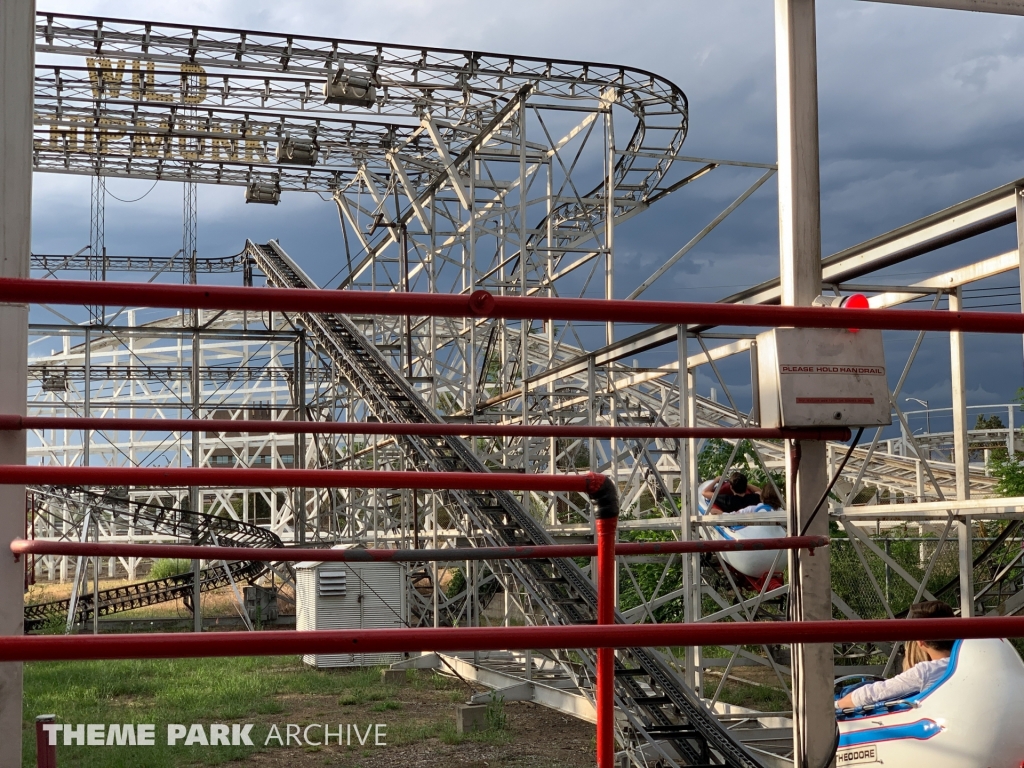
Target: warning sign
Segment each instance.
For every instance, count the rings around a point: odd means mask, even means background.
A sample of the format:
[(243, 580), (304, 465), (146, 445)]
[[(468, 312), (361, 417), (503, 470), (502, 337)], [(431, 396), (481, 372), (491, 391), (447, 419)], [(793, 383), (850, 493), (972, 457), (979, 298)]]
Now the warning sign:
[(781, 374), (831, 374), (885, 376), (885, 368), (881, 366), (847, 365), (805, 365), (781, 364), (779, 368)]
[(797, 404), (858, 404), (871, 405), (875, 402), (874, 398), (842, 397), (796, 397), (795, 400)]
[(757, 375), (758, 403), (761, 426), (801, 428), (886, 425), (892, 422), (886, 366), (881, 331), (867, 329), (854, 334), (843, 330), (799, 328), (779, 328), (759, 334), (757, 340)]

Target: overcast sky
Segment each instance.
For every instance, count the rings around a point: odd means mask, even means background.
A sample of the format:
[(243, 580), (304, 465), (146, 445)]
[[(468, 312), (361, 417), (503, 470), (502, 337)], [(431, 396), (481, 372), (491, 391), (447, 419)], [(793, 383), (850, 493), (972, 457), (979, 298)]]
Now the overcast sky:
[[(818, 20), (823, 246), (826, 255), (949, 205), (1024, 176), (1021, 89), (1024, 78), (1024, 18), (884, 5), (856, 0), (818, 0)], [(49, 0), (39, 9), (111, 16), (587, 60), (630, 65), (654, 71), (678, 84), (690, 98), (690, 127), (684, 154), (768, 162), (776, 160), (773, 13), (772, 0), (519, 0), (515, 3), (409, 0), (322, 0), (195, 2)], [(277, 208), (243, 205), (241, 189), (200, 186), (199, 254), (209, 256), (239, 252), (246, 239), (276, 238), (316, 276), (333, 274), (340, 242), (335, 207), (312, 196), (288, 195)], [(711, 300), (778, 273), (775, 182), (766, 185), (644, 297)], [(715, 174), (640, 216), (616, 234), (619, 296), (623, 296), (678, 248), (757, 177), (749, 172)], [(165, 182), (139, 203), (108, 201), (106, 242), (110, 253), (172, 254), (181, 243), (181, 189)], [(88, 179), (36, 174), (33, 250), (48, 253), (76, 251), (88, 243)], [(992, 339), (968, 338), (970, 403), (1008, 402), (1022, 382), (1021, 338)], [(908, 282), (1015, 247), (1015, 233), (1011, 227), (893, 268), (884, 274)], [(948, 340), (937, 333), (925, 345), (904, 393), (949, 405)], [(111, 179), (107, 191), (126, 200), (140, 196), (151, 183)], [(901, 367), (912, 339), (898, 338), (887, 343), (891, 367)], [(1018, 301), (1012, 296), (975, 301), (994, 304)], [(993, 285), (1015, 285), (1012, 273)]]

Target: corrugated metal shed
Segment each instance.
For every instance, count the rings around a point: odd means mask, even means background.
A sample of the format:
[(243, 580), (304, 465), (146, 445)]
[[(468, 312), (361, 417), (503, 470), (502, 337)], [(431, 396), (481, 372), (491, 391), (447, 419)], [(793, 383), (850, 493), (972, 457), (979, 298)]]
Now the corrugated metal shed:
[[(406, 626), (407, 612), (406, 590), (407, 586), (406, 569), (403, 563), (379, 562), (326, 562), (313, 561), (296, 563), (296, 577), (297, 629), (301, 631), (344, 629), (359, 629), (400, 628)], [(334, 654), (305, 655), (302, 661), (317, 668), (385, 665), (401, 660), (403, 654), (342, 653)], [(352, 544), (335, 548), (354, 548)]]

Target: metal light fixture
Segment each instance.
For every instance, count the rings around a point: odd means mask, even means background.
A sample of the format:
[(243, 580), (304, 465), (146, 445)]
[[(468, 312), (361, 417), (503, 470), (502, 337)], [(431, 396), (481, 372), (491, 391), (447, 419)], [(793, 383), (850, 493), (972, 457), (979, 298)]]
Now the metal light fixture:
[(341, 69), (336, 73), (329, 76), (323, 87), (324, 103), (366, 107), (371, 107), (376, 101), (376, 86), (368, 74), (353, 74)]
[(285, 135), (281, 140), (276, 150), (276, 159), (278, 163), (283, 163), (301, 165), (315, 165), (318, 157), (319, 147), (315, 139), (298, 139)]
[(904, 402), (915, 402), (923, 406), (925, 410), (926, 424), (926, 433), (931, 434), (930, 421), (930, 415), (929, 404), (927, 400), (914, 397), (906, 397)]
[(276, 184), (261, 182), (253, 182), (246, 187), (245, 198), (245, 203), (256, 203), (278, 205), (281, 195), (279, 186)]

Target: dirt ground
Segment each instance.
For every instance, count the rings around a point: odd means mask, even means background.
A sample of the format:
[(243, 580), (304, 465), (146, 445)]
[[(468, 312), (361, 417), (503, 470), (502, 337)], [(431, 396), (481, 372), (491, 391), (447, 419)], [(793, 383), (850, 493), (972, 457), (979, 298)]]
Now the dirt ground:
[(274, 741), (270, 747), (246, 758), (246, 765), (299, 767), (334, 766), (341, 768), (510, 768), (592, 768), (595, 758), (595, 734), (593, 725), (532, 703), (511, 701), (500, 705), (505, 727), (470, 735), (457, 735), (454, 725), (456, 703), (464, 703), (473, 692), (485, 690), (451, 678), (441, 678), (431, 671), (418, 671), (409, 683), (391, 689), (383, 700), (377, 692), (366, 700), (332, 696), (290, 696), (279, 698), (283, 712), (259, 719), (266, 723), (277, 723), (284, 734), (284, 724), (333, 723), (386, 724), (385, 746), (357, 746), (304, 746), (278, 747)]
[[(593, 726), (549, 709), (531, 703), (511, 702), (504, 705), (507, 718), (507, 737), (447, 743), (438, 737), (429, 737), (414, 743), (401, 743), (378, 747), (310, 747), (272, 748), (248, 757), (246, 763), (255, 766), (336, 766), (343, 768), (468, 768), (592, 768), (595, 759)], [(393, 727), (411, 715), (407, 712), (373, 713), (377, 719), (389, 722), (389, 734)], [(290, 713), (290, 717), (301, 723), (307, 721)], [(445, 708), (453, 714), (455, 704), (448, 704)], [(428, 706), (427, 710), (439, 715), (438, 710)], [(315, 718), (309, 718), (308, 722), (320, 722)]]

